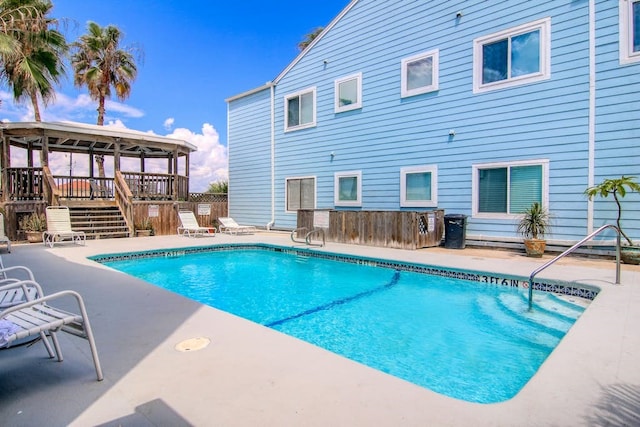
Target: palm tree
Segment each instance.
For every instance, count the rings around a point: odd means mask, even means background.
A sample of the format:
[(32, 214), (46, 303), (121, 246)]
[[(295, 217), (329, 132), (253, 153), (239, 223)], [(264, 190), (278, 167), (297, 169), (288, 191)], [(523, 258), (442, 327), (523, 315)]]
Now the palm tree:
[(324, 29), (324, 27), (318, 27), (309, 33), (305, 35), (305, 39), (303, 41), (299, 42), (297, 46), (300, 51), (302, 51), (321, 33)]
[(74, 51), (71, 61), (74, 71), (74, 82), (78, 87), (87, 86), (91, 98), (98, 101), (98, 114), (97, 125), (104, 125), (105, 99), (111, 96), (113, 87), (117, 99), (124, 101), (131, 94), (131, 84), (137, 76), (137, 69), (131, 49), (127, 48), (122, 49), (119, 45), (123, 35), (117, 27), (110, 25), (102, 28), (94, 22), (88, 22), (88, 33), (81, 36), (78, 42), (72, 44)]
[(22, 102), (28, 99), (32, 104), (36, 121), (41, 121), (39, 102), (39, 96), (45, 105), (55, 97), (54, 84), (58, 84), (65, 71), (63, 60), (68, 48), (65, 38), (56, 28), (58, 21), (48, 16), (54, 5), (48, 0), (1, 0), (0, 5), (0, 16), (4, 23), (8, 23), (10, 27), (5, 27), (3, 36), (0, 40), (0, 56), (2, 60), (2, 76), (13, 90), (14, 99), (18, 102)]
[[(131, 90), (131, 84), (137, 76), (137, 68), (131, 48), (120, 48), (120, 42), (124, 35), (117, 27), (110, 25), (103, 27), (94, 22), (89, 21), (87, 25), (87, 33), (80, 37), (79, 41), (72, 44), (73, 52), (71, 60), (74, 71), (74, 84), (79, 87), (86, 86), (92, 99), (98, 101), (98, 110), (97, 125), (104, 126), (105, 106), (105, 99), (111, 97), (113, 89), (117, 98), (122, 101), (129, 97)], [(104, 177), (104, 156), (96, 156), (96, 160), (100, 177)]]

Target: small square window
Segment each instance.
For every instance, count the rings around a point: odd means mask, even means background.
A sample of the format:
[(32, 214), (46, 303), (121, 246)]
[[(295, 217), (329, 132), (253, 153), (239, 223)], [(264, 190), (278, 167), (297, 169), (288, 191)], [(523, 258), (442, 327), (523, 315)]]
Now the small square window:
[(550, 78), (550, 17), (535, 22), (513, 28), (474, 40), (474, 93), (513, 86), (543, 80)]
[(362, 108), (362, 74), (358, 73), (335, 81), (335, 112), (337, 113)]
[(362, 188), (362, 179), (360, 170), (353, 172), (344, 172), (336, 173), (334, 177), (334, 202), (335, 206), (361, 206), (362, 202), (361, 198)]
[(439, 50), (432, 51), (423, 53), (401, 60), (401, 97), (407, 97), (438, 90), (438, 84)]
[(620, 0), (619, 5), (619, 14), (620, 62), (622, 64), (626, 64), (640, 62), (640, 0)]
[(301, 129), (315, 126), (316, 118), (316, 90), (315, 87), (292, 94), (286, 95), (284, 104), (285, 110), (285, 131)]
[(400, 169), (401, 187), (400, 192), (401, 196), (400, 207), (437, 207), (437, 166), (420, 166), (418, 167), (409, 167)]

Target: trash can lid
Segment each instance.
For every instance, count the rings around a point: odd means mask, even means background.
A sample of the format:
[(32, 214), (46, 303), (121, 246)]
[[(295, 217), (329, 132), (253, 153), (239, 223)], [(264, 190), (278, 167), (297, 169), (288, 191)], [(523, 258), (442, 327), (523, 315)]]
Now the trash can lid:
[(444, 215), (444, 218), (451, 219), (463, 219), (467, 218), (467, 215), (461, 214), (448, 214)]

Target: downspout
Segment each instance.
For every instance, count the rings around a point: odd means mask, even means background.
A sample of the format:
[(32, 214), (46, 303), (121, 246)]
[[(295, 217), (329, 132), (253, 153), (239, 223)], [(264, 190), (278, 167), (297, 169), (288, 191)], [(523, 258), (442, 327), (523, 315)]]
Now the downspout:
[(274, 84), (270, 82), (270, 95), (271, 109), (270, 128), (271, 150), (271, 221), (265, 226), (269, 232), (275, 223), (275, 115)]
[[(595, 132), (596, 100), (596, 52), (595, 39), (596, 35), (595, 24), (596, 19), (595, 12), (595, 0), (590, 0), (589, 3), (589, 106), (588, 129), (588, 181), (587, 186), (590, 187), (594, 186), (595, 178)], [(594, 225), (594, 201), (588, 198), (587, 213), (587, 235), (592, 234)]]

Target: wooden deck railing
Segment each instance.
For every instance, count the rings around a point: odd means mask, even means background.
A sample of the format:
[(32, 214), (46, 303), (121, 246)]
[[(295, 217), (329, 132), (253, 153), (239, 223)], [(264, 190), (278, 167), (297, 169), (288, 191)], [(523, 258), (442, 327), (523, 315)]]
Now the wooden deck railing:
[[(7, 192), (5, 200), (14, 201), (45, 201), (50, 204), (57, 205), (59, 197), (74, 200), (114, 200), (116, 196), (115, 178), (82, 176), (52, 175), (48, 167), (30, 168), (20, 168), (7, 168)], [(184, 201), (188, 200), (190, 195), (188, 190), (189, 182), (188, 177), (169, 174), (130, 172), (120, 172), (122, 180), (121, 185), (127, 187), (133, 200), (165, 200)]]
[(43, 175), (43, 168), (36, 168), (23, 167), (19, 168), (7, 168), (8, 179), (7, 186), (7, 199), (12, 201), (23, 200), (43, 200), (44, 196)]

